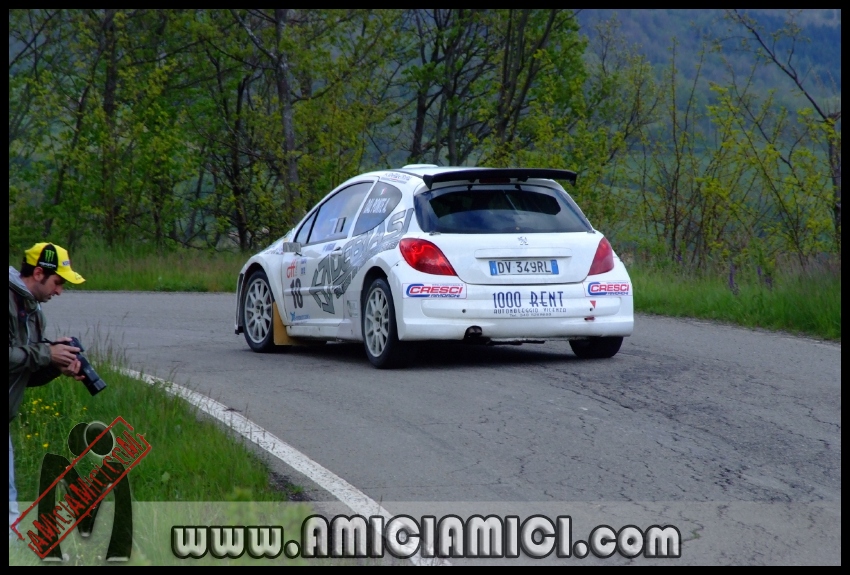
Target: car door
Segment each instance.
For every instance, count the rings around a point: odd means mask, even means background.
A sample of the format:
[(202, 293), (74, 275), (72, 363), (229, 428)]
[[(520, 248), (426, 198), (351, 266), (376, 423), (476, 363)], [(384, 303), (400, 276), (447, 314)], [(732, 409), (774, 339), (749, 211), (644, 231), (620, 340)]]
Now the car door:
[(293, 295), (286, 298), (287, 305), (291, 303), (295, 309), (288, 310), (291, 326), (290, 333), (294, 336), (333, 336), (343, 317), (342, 293), (334, 289), (334, 281), (344, 272), (343, 257), (343, 248), (352, 230), (355, 217), (363, 201), (374, 184), (373, 180), (353, 184), (341, 190), (329, 198), (319, 207), (299, 256), (291, 262), (293, 278), (286, 284)]
[[(302, 250), (284, 252), (281, 270), (281, 281), (284, 296), (283, 309), (280, 310), (285, 324), (289, 325), (304, 321), (308, 315), (304, 309), (304, 296), (305, 286), (309, 286), (309, 279), (307, 279), (307, 261), (302, 252)], [(293, 240), (302, 246), (306, 244), (319, 211), (315, 210), (303, 222)]]

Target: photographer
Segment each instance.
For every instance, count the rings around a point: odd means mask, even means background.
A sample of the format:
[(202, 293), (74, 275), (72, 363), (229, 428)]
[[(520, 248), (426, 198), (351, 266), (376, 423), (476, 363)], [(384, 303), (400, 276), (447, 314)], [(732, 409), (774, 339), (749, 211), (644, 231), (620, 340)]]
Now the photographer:
[[(38, 243), (25, 252), (20, 272), (9, 266), (9, 362), (10, 381), (9, 400), (10, 423), (18, 413), (23, 400), (25, 388), (44, 385), (62, 374), (81, 380), (83, 376), (79, 375), (81, 364), (77, 356), (79, 348), (67, 345), (71, 338), (61, 338), (52, 343), (44, 338), (46, 323), (40, 304), (62, 294), (65, 281), (79, 285), (85, 279), (72, 270), (68, 253), (64, 248), (50, 243)], [(14, 458), (10, 430), (9, 449), (9, 526), (18, 518), (17, 495), (14, 476)]]

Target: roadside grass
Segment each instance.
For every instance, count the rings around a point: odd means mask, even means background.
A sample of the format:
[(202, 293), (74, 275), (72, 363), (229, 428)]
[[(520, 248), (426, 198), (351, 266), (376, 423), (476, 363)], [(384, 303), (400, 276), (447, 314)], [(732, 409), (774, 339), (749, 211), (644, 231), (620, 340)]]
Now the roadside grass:
[[(301, 488), (290, 484), (278, 475), (273, 475), (266, 464), (251, 447), (182, 399), (166, 392), (162, 385), (150, 385), (120, 372), (122, 361), (110, 350), (102, 354), (93, 348), (94, 353), (87, 353), (98, 373), (108, 386), (93, 398), (81, 382), (63, 376), (44, 386), (27, 389), (19, 415), (10, 424), (10, 434), (15, 450), (15, 474), (21, 513), (39, 496), (39, 479), (43, 455), (53, 453), (75, 460), (67, 444), (69, 431), (78, 423), (102, 422), (108, 425), (120, 416), (151, 445), (151, 450), (128, 474), (133, 502), (133, 550), (129, 564), (165, 565), (186, 563), (174, 556), (170, 539), (172, 525), (279, 525), (288, 533), (299, 533), (302, 521), (314, 511), (308, 503), (290, 501), (290, 497), (300, 499)], [(98, 515), (98, 526), (87, 541), (77, 533), (72, 533), (60, 544), (67, 565), (105, 565), (114, 505), (111, 494), (100, 505), (105, 509)], [(38, 565), (43, 563), (27, 545), (37, 511), (27, 515), (19, 527), (27, 539), (23, 542), (10, 540), (10, 565)], [(257, 560), (246, 554), (236, 559), (218, 559), (209, 554), (202, 559), (192, 559), (195, 564), (257, 564)], [(302, 558), (289, 559), (283, 554), (273, 560), (262, 559), (260, 564), (304, 564)], [(77, 463), (77, 470), (84, 475), (94, 469), (95, 462), (88, 456)]]
[(664, 266), (634, 263), (628, 267), (635, 289), (635, 311), (670, 316), (703, 318), (734, 323), (744, 326), (786, 331), (841, 341), (841, 275), (824, 270), (808, 273), (803, 272), (778, 275), (769, 286), (763, 278), (742, 276), (734, 277), (731, 286), (728, 277), (692, 274)]
[[(138, 291), (189, 292), (235, 292), (238, 273), (249, 256), (236, 252), (211, 252), (200, 250), (158, 251), (146, 246), (115, 246), (111, 248), (99, 243), (92, 244), (71, 250), (72, 267), (87, 280), (82, 284), (68, 287), (69, 289), (119, 291), (123, 290)], [(10, 265), (20, 270), (21, 254), (9, 254)]]
[(149, 442), (152, 451), (130, 472), (133, 499), (137, 501), (287, 501), (287, 493), (271, 487), (269, 469), (258, 457), (249, 451), (241, 440), (235, 438), (183, 400), (167, 393), (158, 385), (150, 385), (120, 373), (108, 361), (92, 362), (108, 387), (96, 396), (90, 396), (83, 383), (63, 376), (45, 386), (27, 389), (19, 416), (10, 423), (10, 431), (15, 448), (16, 475), (19, 500), (32, 501), (37, 497), (38, 480), (43, 454), (51, 452), (73, 459), (67, 444), (68, 433), (76, 423), (98, 421), (109, 424), (119, 415)]

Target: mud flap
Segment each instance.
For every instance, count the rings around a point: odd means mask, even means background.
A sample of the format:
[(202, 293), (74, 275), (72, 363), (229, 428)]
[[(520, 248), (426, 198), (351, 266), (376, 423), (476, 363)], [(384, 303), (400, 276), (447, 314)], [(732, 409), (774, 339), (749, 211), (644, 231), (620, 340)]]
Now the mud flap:
[(289, 336), (283, 323), (278, 308), (277, 303), (273, 301), (273, 337), (275, 345), (284, 346), (299, 346), (322, 345), (326, 343), (325, 341), (316, 341), (300, 338), (293, 338)]

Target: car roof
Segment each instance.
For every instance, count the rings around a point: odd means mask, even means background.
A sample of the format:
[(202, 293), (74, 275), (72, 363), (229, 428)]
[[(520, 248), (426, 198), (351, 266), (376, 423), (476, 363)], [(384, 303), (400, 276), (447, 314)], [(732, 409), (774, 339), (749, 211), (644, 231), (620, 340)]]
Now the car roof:
[(462, 181), (473, 183), (477, 181), (513, 179), (522, 182), (532, 179), (549, 179), (566, 180), (574, 184), (576, 179), (576, 173), (568, 170), (541, 168), (498, 168), (451, 166), (439, 166), (432, 164), (410, 164), (399, 169), (375, 172), (375, 174), (388, 179), (399, 179), (401, 175), (414, 176), (422, 180), (429, 189), (436, 183)]

